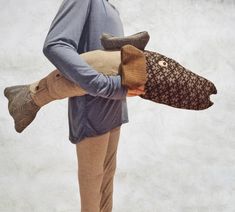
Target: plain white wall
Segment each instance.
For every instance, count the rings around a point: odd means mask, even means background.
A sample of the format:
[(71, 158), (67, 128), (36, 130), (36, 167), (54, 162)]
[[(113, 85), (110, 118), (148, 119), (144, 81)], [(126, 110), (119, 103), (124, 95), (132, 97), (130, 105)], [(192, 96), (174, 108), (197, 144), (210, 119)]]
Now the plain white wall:
[[(114, 0), (110, 2), (118, 8), (125, 27), (125, 34), (129, 35), (146, 29), (151, 36), (147, 49), (157, 51), (176, 60), (199, 75), (203, 76), (215, 83), (218, 91), (218, 95), (212, 95), (211, 99), (215, 103), (211, 108), (201, 111), (193, 111), (177, 109), (164, 105), (152, 103), (137, 97), (128, 98), (128, 106), (130, 123), (123, 125), (118, 152), (118, 161), (115, 179), (114, 198), (114, 212), (235, 212), (235, 206), (235, 87), (235, 47), (235, 1), (230, 0), (181, 0), (177, 1), (169, 0), (131, 0)], [(6, 99), (3, 95), (3, 89), (7, 86), (30, 83), (40, 79), (55, 68), (42, 53), (42, 46), (51, 22), (57, 11), (62, 1), (52, 0), (33, 1), (29, 0), (0, 0), (1, 5), (0, 22), (0, 137), (0, 212), (79, 212), (80, 206), (77, 178), (77, 166), (75, 146), (68, 141), (67, 99), (53, 102), (42, 109), (38, 114), (35, 121), (21, 134), (15, 133), (12, 119), (8, 113)]]

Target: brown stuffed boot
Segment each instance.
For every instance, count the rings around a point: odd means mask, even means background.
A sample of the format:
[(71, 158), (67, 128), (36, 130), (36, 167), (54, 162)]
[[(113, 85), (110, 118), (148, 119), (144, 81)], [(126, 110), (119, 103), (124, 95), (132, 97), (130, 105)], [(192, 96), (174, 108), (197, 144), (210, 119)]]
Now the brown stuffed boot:
[(4, 94), (8, 99), (8, 107), (10, 115), (13, 117), (15, 125), (15, 130), (19, 133), (23, 131), (25, 127), (29, 125), (34, 119), (36, 115), (40, 108), (39, 106), (35, 104), (31, 97), (31, 93), (29, 89), (30, 85), (17, 85), (19, 86), (14, 86), (5, 88), (4, 90)]
[(16, 131), (20, 133), (35, 119), (37, 113), (41, 107), (45, 105), (54, 100), (66, 98), (66, 97), (79, 96), (86, 94), (86, 93), (80, 86), (76, 85), (62, 76), (58, 70), (53, 70), (50, 74), (39, 81), (28, 85), (19, 85), (5, 88), (4, 94), (8, 99), (8, 107), (10, 115), (13, 117)]

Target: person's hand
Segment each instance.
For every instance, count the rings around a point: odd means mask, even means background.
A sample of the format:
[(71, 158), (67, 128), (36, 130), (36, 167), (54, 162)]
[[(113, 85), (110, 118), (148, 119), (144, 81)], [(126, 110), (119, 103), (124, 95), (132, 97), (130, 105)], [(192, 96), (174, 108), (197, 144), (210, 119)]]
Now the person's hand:
[(135, 89), (128, 89), (127, 96), (128, 97), (138, 96), (142, 94), (145, 94), (144, 87), (144, 86), (145, 85), (141, 86)]

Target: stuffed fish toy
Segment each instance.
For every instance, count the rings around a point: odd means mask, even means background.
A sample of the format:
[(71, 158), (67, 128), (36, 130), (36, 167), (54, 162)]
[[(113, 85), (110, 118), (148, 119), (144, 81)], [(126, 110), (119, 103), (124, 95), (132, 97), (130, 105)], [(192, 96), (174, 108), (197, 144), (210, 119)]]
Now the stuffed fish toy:
[[(118, 37), (105, 33), (101, 36), (101, 40), (104, 50), (96, 50), (84, 53), (80, 55), (90, 66), (99, 72), (106, 75), (121, 75), (122, 85), (130, 89), (134, 89), (143, 86), (145, 93), (138, 96), (142, 98), (157, 103), (164, 104), (178, 109), (199, 110), (203, 110), (208, 108), (214, 104), (210, 100), (210, 94), (217, 94), (217, 90), (214, 84), (209, 80), (191, 71), (184, 67), (179, 63), (172, 59), (154, 51), (144, 50), (150, 38), (148, 32), (144, 31), (125, 37)], [(8, 100), (8, 107), (10, 115), (13, 117), (16, 131), (20, 133), (33, 121), (41, 107), (52, 101), (69, 97), (84, 95), (88, 93), (78, 85), (69, 80), (57, 69), (56, 69), (40, 80), (30, 84), (13, 86), (5, 88), (4, 93)]]

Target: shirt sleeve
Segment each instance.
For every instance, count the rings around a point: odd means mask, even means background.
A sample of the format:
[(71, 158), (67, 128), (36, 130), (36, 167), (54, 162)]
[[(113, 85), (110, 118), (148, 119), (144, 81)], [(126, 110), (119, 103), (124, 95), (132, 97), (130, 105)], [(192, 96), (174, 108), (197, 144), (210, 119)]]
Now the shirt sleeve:
[(90, 9), (91, 0), (63, 0), (63, 1), (55, 17), (52, 22), (48, 33), (45, 40), (43, 48), (43, 53), (48, 59), (61, 73), (65, 77), (76, 84), (78, 84), (92, 96), (100, 96), (105, 98), (116, 99), (121, 99), (125, 98), (128, 91), (126, 87), (121, 84), (121, 75), (111, 76), (105, 75), (96, 71), (83, 60), (80, 56), (78, 52), (79, 41), (81, 37), (83, 29), (87, 19)]

